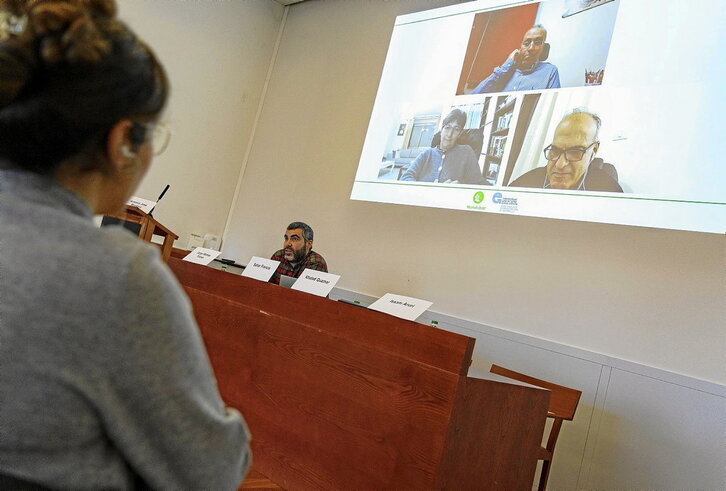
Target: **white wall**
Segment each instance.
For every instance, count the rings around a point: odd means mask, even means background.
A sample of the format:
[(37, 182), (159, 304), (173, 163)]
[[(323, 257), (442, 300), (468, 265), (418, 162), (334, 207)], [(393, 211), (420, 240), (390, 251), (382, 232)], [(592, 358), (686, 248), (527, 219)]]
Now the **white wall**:
[(541, 3), (535, 22), (548, 28), (547, 41), (552, 46), (548, 61), (558, 67), (562, 87), (580, 86), (584, 84), (584, 73), (585, 69), (594, 71), (605, 68), (619, 0), (587, 10), (563, 19), (562, 14), (569, 2), (565, 0), (552, 0)]
[(331, 271), (342, 275), (340, 287), (374, 296), (395, 292), (433, 301), (435, 311), (717, 383), (726, 383), (723, 354), (726, 349), (724, 283), (726, 276), (724, 236), (720, 235), (441, 210), (350, 201), (349, 196), (394, 21), (395, 15), (452, 3), (427, 0), (374, 1), (370, 0), (320, 0), (298, 4), (290, 9), (257, 132), (224, 245), (225, 255), (244, 263), (253, 255), (267, 255), (279, 248), (284, 226), (292, 220), (307, 220), (316, 231), (315, 248), (327, 258)]
[(174, 133), (170, 146), (155, 162), (135, 195), (154, 201), (168, 183), (171, 187), (155, 211), (154, 216), (180, 236), (177, 246), (186, 247), (190, 233), (222, 235), (223, 230), (258, 109), (260, 99), (285, 8), (272, 0), (214, 1), (138, 0), (119, 0), (119, 14), (155, 51), (167, 70), (172, 84), (171, 98), (163, 119), (172, 126)]
[[(577, 417), (562, 430), (550, 484), (552, 489), (716, 489), (723, 481), (721, 440), (723, 429), (724, 389), (675, 375), (679, 373), (724, 385), (726, 249), (725, 236), (355, 202), (348, 199), (396, 15), (459, 2), (450, 0), (310, 0), (291, 7), (226, 238), (224, 255), (244, 263), (253, 255), (264, 256), (279, 248), (284, 226), (292, 220), (308, 220), (316, 230), (316, 249), (324, 254), (333, 272), (343, 274), (339, 287), (375, 297), (391, 291), (435, 301), (429, 316), (442, 327), (477, 337), (472, 373), (486, 371), (493, 361), (584, 390)], [(257, 108), (282, 11), (272, 0), (249, 0), (229, 2), (149, 0), (121, 0), (121, 13), (155, 47), (171, 74), (174, 90), (168, 118), (178, 131), (168, 153), (159, 158), (138, 195), (153, 199), (168, 181), (173, 187), (155, 215), (181, 234), (222, 231)]]
[[(723, 447), (723, 431), (726, 427), (726, 386), (701, 381), (633, 363), (428, 311), (417, 321), (476, 338), (469, 377), (485, 377), (494, 363), (580, 390), (582, 394), (574, 419), (564, 424), (558, 440), (547, 490), (722, 490), (726, 481)], [(330, 296), (369, 305), (375, 299), (336, 288)]]

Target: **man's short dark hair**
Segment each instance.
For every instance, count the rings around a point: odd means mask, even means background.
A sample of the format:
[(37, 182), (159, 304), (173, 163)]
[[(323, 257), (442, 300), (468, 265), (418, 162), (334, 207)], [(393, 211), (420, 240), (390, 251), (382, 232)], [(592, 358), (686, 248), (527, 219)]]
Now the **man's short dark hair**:
[(314, 234), (313, 230), (310, 226), (303, 222), (292, 222), (287, 226), (287, 230), (302, 229), (303, 233), (303, 237), (305, 241), (312, 241)]
[(457, 122), (463, 129), (465, 127), (467, 119), (466, 113), (460, 109), (455, 108), (445, 117), (443, 121), (442, 126), (443, 127), (452, 122)]

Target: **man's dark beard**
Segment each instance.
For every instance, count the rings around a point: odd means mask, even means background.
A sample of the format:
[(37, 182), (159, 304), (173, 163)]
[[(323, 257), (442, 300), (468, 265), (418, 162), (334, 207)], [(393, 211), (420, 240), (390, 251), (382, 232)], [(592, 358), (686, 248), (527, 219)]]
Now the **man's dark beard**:
[(307, 254), (306, 248), (304, 246), (303, 248), (297, 251), (293, 250), (293, 256), (294, 256), (292, 260), (289, 261), (292, 263), (297, 263), (303, 260), (304, 258)]

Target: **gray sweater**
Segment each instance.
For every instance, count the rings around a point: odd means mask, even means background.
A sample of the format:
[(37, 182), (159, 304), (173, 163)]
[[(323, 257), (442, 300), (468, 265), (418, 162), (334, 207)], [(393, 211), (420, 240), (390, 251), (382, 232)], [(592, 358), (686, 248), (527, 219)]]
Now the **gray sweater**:
[(158, 250), (117, 227), (96, 228), (89, 208), (79, 197), (48, 179), (33, 174), (0, 170), (0, 472), (56, 488), (73, 489), (129, 489), (142, 483), (156, 489), (235, 489), (250, 463), (249, 434), (238, 412), (223, 405), (188, 300), (173, 276), (160, 259)]

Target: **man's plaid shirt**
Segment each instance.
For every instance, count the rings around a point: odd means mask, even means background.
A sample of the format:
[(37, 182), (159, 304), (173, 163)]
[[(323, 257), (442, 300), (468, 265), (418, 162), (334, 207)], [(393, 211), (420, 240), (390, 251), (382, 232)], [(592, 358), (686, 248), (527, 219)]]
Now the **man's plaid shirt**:
[(275, 272), (269, 282), (276, 284), (280, 284), (280, 275), (284, 275), (297, 278), (306, 269), (310, 269), (324, 272), (328, 272), (326, 262), (321, 255), (311, 250), (302, 261), (299, 262), (294, 266), (284, 258), (284, 250), (281, 249), (274, 253), (270, 259), (280, 261), (280, 264)]

